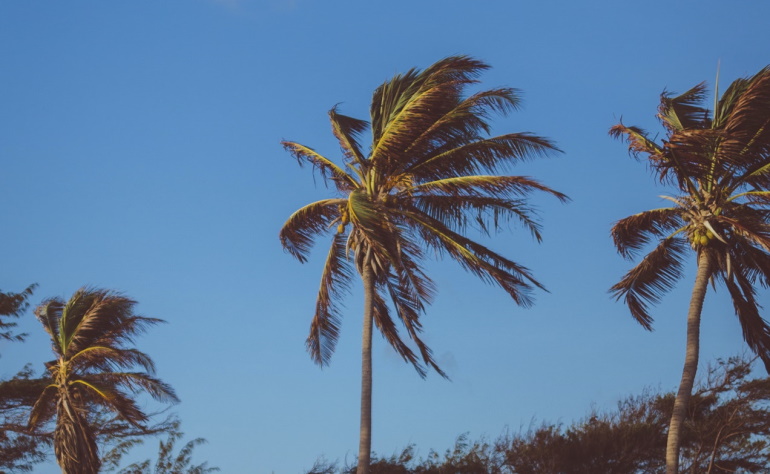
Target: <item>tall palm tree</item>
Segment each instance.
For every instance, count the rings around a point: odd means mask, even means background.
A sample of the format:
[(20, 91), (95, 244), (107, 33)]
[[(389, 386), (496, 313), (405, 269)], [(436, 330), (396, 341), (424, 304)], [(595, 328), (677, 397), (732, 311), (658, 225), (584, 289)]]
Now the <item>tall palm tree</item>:
[[(95, 428), (87, 422), (88, 411), (99, 407), (112, 411), (131, 424), (140, 427), (149, 419), (132, 398), (135, 393), (146, 392), (156, 400), (174, 402), (178, 400), (172, 388), (153, 376), (155, 366), (149, 356), (129, 346), (135, 336), (161, 320), (134, 315), (135, 301), (110, 291), (86, 288), (81, 288), (67, 301), (57, 298), (46, 300), (36, 308), (35, 314), (51, 338), (53, 351), (56, 359), (46, 364), (50, 377), (50, 383), (43, 391), (30, 412), (29, 425), (34, 427), (55, 416), (54, 449), (57, 461), (64, 474), (88, 474), (97, 473), (101, 464), (97, 449)], [(138, 366), (145, 371), (129, 371)]]
[[(492, 112), (504, 114), (519, 106), (517, 90), (502, 87), (465, 96), (464, 91), (488, 65), (466, 56), (448, 57), (421, 71), (413, 69), (382, 84), (374, 93), (371, 108), (371, 123), (340, 114), (335, 107), (329, 113), (333, 133), (340, 143), (344, 162), (339, 165), (309, 147), (291, 141), (282, 144), (301, 164), (310, 163), (337, 192), (337, 196), (304, 206), (289, 217), (279, 234), (284, 249), (304, 263), (317, 236), (335, 230), (322, 275), (321, 284), (306, 346), (311, 356), (320, 366), (328, 363), (338, 340), (341, 316), (338, 300), (348, 290), (354, 267), (362, 279), (364, 291), (361, 416), (358, 474), (368, 472), (371, 445), (372, 329), (373, 323), (396, 351), (424, 377), (429, 366), (445, 377), (420, 335), (420, 316), (434, 295), (434, 285), (421, 266), (426, 251), (448, 255), (485, 281), (499, 285), (520, 305), (530, 305), (532, 289), (541, 287), (529, 270), (465, 236), (465, 231), (471, 226), (488, 235), (510, 219), (519, 220), (540, 241), (540, 227), (526, 198), (534, 191), (544, 191), (564, 201), (567, 197), (528, 177), (491, 175), (515, 162), (557, 150), (549, 140), (527, 133), (513, 133), (487, 138), (490, 131), (489, 117)], [(393, 316), (397, 316), (420, 356), (402, 339)], [(371, 132), (372, 144), (366, 155), (359, 141), (367, 130)]]
[(620, 254), (631, 260), (652, 242), (658, 244), (610, 290), (626, 302), (634, 318), (646, 329), (651, 329), (653, 319), (649, 313), (649, 304), (658, 302), (664, 293), (670, 290), (682, 275), (685, 254), (690, 247), (697, 256), (697, 270), (688, 313), (686, 354), (683, 372), (669, 428), (666, 458), (668, 474), (678, 471), (680, 428), (685, 417), (698, 363), (700, 317), (709, 281), (725, 285), (731, 297), (747, 344), (762, 360), (770, 373), (770, 325), (760, 316), (756, 293), (756, 284), (766, 287), (770, 284), (770, 137), (770, 66), (751, 77), (736, 80), (715, 103), (713, 112), (704, 107), (706, 87), (701, 83), (678, 97), (668, 93), (662, 94), (658, 116), (667, 134), (659, 144), (640, 128), (618, 124), (609, 131), (612, 136), (625, 138), (633, 156), (646, 155), (652, 170), (661, 181), (676, 188), (678, 195), (664, 197), (672, 203), (671, 207), (646, 211), (618, 221), (611, 230), (614, 242)]

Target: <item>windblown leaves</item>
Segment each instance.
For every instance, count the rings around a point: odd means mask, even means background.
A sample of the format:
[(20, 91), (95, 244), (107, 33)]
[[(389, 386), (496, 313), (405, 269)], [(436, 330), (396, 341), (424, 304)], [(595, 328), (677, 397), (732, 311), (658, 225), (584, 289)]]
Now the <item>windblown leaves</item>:
[[(48, 300), (36, 308), (35, 314), (51, 337), (55, 360), (48, 363), (50, 383), (41, 393), (30, 413), (29, 423), (33, 428), (49, 420), (55, 415), (54, 447), (57, 461), (65, 472), (97, 473), (101, 463), (98, 453), (94, 428), (88, 422), (86, 414), (90, 407), (97, 406), (103, 407), (115, 413), (127, 422), (141, 428), (148, 418), (132, 397), (142, 392), (161, 402), (178, 402), (172, 387), (153, 376), (154, 364), (147, 355), (126, 345), (133, 342), (134, 337), (161, 320), (134, 315), (134, 301), (119, 294), (105, 290), (81, 288), (66, 302), (57, 298)], [(139, 366), (147, 372), (129, 372), (124, 370)]]
[[(373, 304), (375, 325), (394, 349), (424, 377), (428, 366), (445, 376), (420, 336), (422, 329), (420, 318), (433, 297), (434, 285), (422, 270), (424, 250), (446, 254), (485, 281), (502, 287), (519, 305), (530, 305), (532, 289), (541, 287), (528, 270), (463, 235), (470, 226), (488, 235), (511, 220), (520, 222), (539, 241), (541, 237), (539, 220), (528, 199), (534, 193), (545, 193), (565, 202), (568, 197), (531, 178), (492, 175), (519, 162), (558, 151), (550, 140), (528, 133), (510, 133), (490, 138), (491, 116), (515, 111), (520, 101), (519, 92), (510, 88), (496, 88), (466, 96), (465, 91), (488, 66), (465, 55), (445, 58), (422, 71), (413, 69), (382, 84), (374, 93), (370, 110), (372, 143), (368, 156), (364, 156), (359, 141), (369, 123), (340, 114), (335, 106), (329, 113), (333, 131), (341, 148), (346, 171), (310, 148), (293, 142), (283, 142), (287, 150), (301, 162), (310, 162), (326, 181), (332, 180), (340, 197), (311, 204), (292, 214), (279, 234), (284, 248), (304, 263), (314, 240), (324, 232), (336, 230), (324, 269), (307, 347), (314, 361), (327, 364), (339, 336), (340, 312), (336, 301), (344, 295), (354, 265), (361, 275), (366, 267), (374, 273), (375, 293)], [(404, 342), (395, 320), (399, 320), (412, 343)]]
[(624, 299), (635, 319), (647, 329), (651, 328), (652, 319), (648, 306), (658, 302), (663, 294), (670, 290), (682, 274), (682, 257), (688, 245), (699, 253), (708, 252), (712, 281), (721, 281), (728, 289), (747, 344), (764, 362), (770, 373), (770, 327), (761, 316), (755, 288), (757, 283), (765, 287), (770, 283), (770, 199), (767, 194), (770, 183), (770, 67), (766, 67), (750, 78), (735, 80), (717, 102), (713, 119), (709, 110), (702, 105), (706, 98), (706, 85), (700, 84), (678, 96), (666, 93), (662, 94), (658, 117), (668, 132), (659, 145), (641, 129), (618, 124), (609, 131), (613, 137), (626, 139), (631, 155), (647, 157), (654, 173), (664, 182), (677, 186), (679, 195), (667, 198), (676, 206), (641, 213), (621, 220), (612, 228), (612, 237), (620, 254), (630, 259), (656, 241), (657, 246), (610, 291), (617, 297)]

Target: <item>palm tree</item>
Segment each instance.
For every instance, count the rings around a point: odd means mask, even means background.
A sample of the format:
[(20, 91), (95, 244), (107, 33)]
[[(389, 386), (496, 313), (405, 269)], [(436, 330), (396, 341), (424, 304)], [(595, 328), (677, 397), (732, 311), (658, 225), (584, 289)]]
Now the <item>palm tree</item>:
[[(57, 298), (49, 299), (36, 308), (35, 314), (52, 340), (52, 346), (56, 359), (46, 364), (51, 381), (41, 393), (30, 413), (29, 423), (32, 428), (55, 416), (54, 449), (57, 461), (64, 474), (88, 474), (97, 473), (101, 464), (97, 449), (95, 428), (87, 420), (89, 411), (100, 408), (110, 410), (132, 425), (140, 427), (149, 419), (132, 398), (132, 394), (146, 392), (156, 400), (174, 402), (178, 401), (172, 387), (153, 377), (154, 364), (148, 355), (127, 346), (137, 334), (162, 320), (135, 315), (133, 311), (135, 301), (110, 291), (86, 288), (81, 288), (67, 301)], [(128, 371), (138, 366), (143, 372)]]
[[(305, 262), (315, 238), (334, 229), (306, 346), (315, 363), (327, 365), (338, 341), (341, 315), (338, 299), (348, 291), (354, 267), (364, 282), (361, 418), (358, 474), (368, 472), (371, 442), (372, 327), (373, 323), (396, 351), (424, 377), (429, 366), (445, 377), (421, 337), (421, 316), (434, 293), (434, 286), (421, 266), (426, 251), (447, 254), (484, 281), (500, 285), (519, 305), (530, 305), (532, 289), (541, 287), (529, 270), (463, 235), (470, 226), (488, 235), (510, 219), (518, 219), (540, 241), (540, 227), (526, 198), (534, 191), (544, 191), (563, 201), (568, 198), (528, 177), (488, 175), (526, 158), (545, 155), (557, 149), (549, 140), (525, 132), (490, 137), (489, 113), (506, 113), (518, 107), (519, 99), (516, 90), (502, 87), (464, 97), (464, 91), (488, 65), (461, 55), (440, 60), (423, 71), (413, 69), (382, 84), (374, 93), (371, 108), (371, 123), (340, 114), (335, 107), (329, 113), (333, 133), (340, 143), (345, 162), (341, 166), (310, 148), (294, 142), (283, 142), (283, 146), (302, 164), (310, 163), (339, 195), (304, 206), (289, 217), (279, 234), (283, 247), (301, 262)], [(396, 314), (420, 356), (403, 340), (393, 319)], [(371, 132), (372, 144), (367, 156), (358, 142), (366, 130)]]
[(770, 183), (770, 67), (766, 67), (753, 77), (736, 80), (715, 103), (713, 113), (704, 107), (706, 88), (703, 83), (678, 96), (663, 92), (658, 117), (666, 131), (665, 139), (659, 144), (642, 129), (621, 124), (612, 127), (610, 135), (625, 138), (633, 156), (647, 155), (652, 170), (663, 183), (674, 186), (679, 194), (665, 197), (673, 204), (669, 207), (647, 211), (619, 220), (611, 230), (619, 254), (631, 260), (651, 242), (657, 242), (656, 247), (649, 253), (611, 289), (615, 296), (625, 300), (633, 317), (649, 331), (653, 320), (649, 313), (649, 304), (658, 302), (664, 293), (670, 290), (682, 275), (685, 255), (689, 247), (697, 254), (697, 270), (688, 313), (686, 354), (683, 372), (669, 428), (666, 458), (668, 474), (677, 473), (680, 429), (686, 414), (698, 363), (700, 317), (709, 281), (725, 285), (731, 297), (747, 344), (762, 360), (770, 373), (770, 327), (760, 314), (756, 296), (756, 283), (766, 287), (770, 284)]

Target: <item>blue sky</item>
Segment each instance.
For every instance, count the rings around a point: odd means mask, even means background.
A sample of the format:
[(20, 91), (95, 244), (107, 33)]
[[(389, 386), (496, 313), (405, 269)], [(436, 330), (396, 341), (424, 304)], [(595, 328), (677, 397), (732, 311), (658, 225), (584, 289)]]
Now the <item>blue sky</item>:
[[(663, 89), (681, 92), (704, 80), (712, 87), (719, 62), (723, 86), (770, 63), (770, 3), (753, 1), (460, 1), (181, 0), (158, 2), (139, 0), (130, 2), (0, 2), (0, 199), (4, 228), (0, 242), (0, 290), (17, 291), (37, 281), (33, 304), (52, 296), (67, 297), (83, 284), (116, 289), (139, 301), (138, 312), (169, 321), (141, 338), (137, 345), (156, 360), (159, 376), (174, 385), (183, 402), (176, 407), (187, 435), (210, 440), (196, 455), (228, 473), (301, 473), (322, 453), (329, 459), (351, 460), (357, 450), (361, 314), (360, 287), (347, 300), (342, 335), (331, 365), (322, 370), (312, 364), (304, 345), (328, 242), (320, 241), (313, 259), (303, 266), (281, 250), (276, 234), (287, 217), (302, 205), (331, 193), (281, 148), (280, 139), (299, 141), (333, 157), (339, 156), (325, 113), (337, 103), (345, 114), (367, 119), (371, 92), (391, 75), (455, 54), (469, 54), (492, 65), (480, 87), (512, 86), (523, 90), (524, 109), (495, 122), (496, 132), (529, 131), (554, 139), (564, 154), (521, 166), (515, 173), (534, 176), (574, 199), (568, 206), (542, 195), (534, 198), (545, 228), (541, 246), (515, 225), (489, 243), (494, 249), (531, 268), (551, 293), (539, 292), (533, 309), (517, 308), (499, 288), (487, 286), (446, 260), (428, 266), (440, 292), (424, 319), (425, 337), (453, 381), (432, 374), (424, 381), (377, 336), (375, 340), (373, 450), (386, 455), (415, 442), (421, 455), (448, 448), (461, 432), (475, 438), (528, 427), (532, 419), (569, 422), (646, 387), (671, 390), (678, 384), (684, 352), (685, 316), (693, 272), (654, 310), (656, 331), (646, 333), (606, 291), (631, 265), (616, 254), (608, 233), (613, 221), (662, 204), (663, 188), (606, 131), (619, 121), (659, 131), (654, 115)], [(703, 317), (702, 362), (733, 355), (745, 348), (725, 292), (709, 292)], [(29, 314), (20, 325), (30, 336), (25, 344), (0, 342), (0, 377), (8, 377), (29, 361), (38, 369), (51, 353), (38, 322)], [(52, 461), (35, 472), (57, 472)]]

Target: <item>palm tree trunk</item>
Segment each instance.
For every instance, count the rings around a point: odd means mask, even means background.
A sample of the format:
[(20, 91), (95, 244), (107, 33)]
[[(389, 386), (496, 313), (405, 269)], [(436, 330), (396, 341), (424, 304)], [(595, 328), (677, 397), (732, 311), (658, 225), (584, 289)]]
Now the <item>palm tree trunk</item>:
[(372, 384), (372, 339), (374, 287), (374, 276), (370, 264), (364, 264), (362, 275), (364, 290), (364, 312), (362, 342), (362, 373), (361, 394), (360, 439), (357, 470), (355, 474), (368, 474), (370, 465), (371, 441)]
[(698, 267), (688, 312), (686, 352), (684, 367), (670, 422), (667, 440), (666, 457), (666, 474), (678, 474), (679, 466), (679, 456), (681, 435), (680, 429), (686, 416), (697, 370), (699, 354), (699, 335), (701, 314), (710, 276), (713, 258), (711, 252), (704, 248), (698, 256)]

